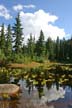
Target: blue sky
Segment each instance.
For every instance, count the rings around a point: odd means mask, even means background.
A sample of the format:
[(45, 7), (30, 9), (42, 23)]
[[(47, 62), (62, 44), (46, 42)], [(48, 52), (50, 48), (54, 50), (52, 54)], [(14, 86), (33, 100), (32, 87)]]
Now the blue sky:
[[(0, 0), (0, 26), (3, 23), (5, 23), (5, 25), (8, 25), (9, 23), (13, 25), (15, 21), (15, 19), (14, 19), (19, 11), (21, 14), (21, 18), (22, 26), (23, 26), (25, 30), (23, 31), (26, 36), (27, 34), (27, 39), (30, 32), (37, 37), (39, 34), (40, 29), (44, 30), (44, 32), (46, 36), (46, 39), (49, 35), (53, 35), (51, 32), (51, 31), (54, 32), (54, 34), (53, 38), (55, 37), (56, 39), (56, 35), (59, 35), (61, 38), (65, 36), (67, 39), (67, 36), (71, 36), (72, 32), (72, 11), (71, 13), (72, 7), (72, 0)], [(46, 20), (45, 22), (45, 18), (46, 16)], [(49, 19), (52, 18), (52, 20)], [(37, 29), (38, 27), (39, 29), (39, 30)], [(58, 33), (55, 33), (56, 31)], [(45, 14), (45, 17), (42, 16), (44, 16)], [(41, 18), (42, 17), (43, 17), (43, 19)], [(28, 16), (27, 14), (28, 12)], [(37, 20), (36, 18), (37, 16)], [(41, 15), (41, 17), (40, 16)]]

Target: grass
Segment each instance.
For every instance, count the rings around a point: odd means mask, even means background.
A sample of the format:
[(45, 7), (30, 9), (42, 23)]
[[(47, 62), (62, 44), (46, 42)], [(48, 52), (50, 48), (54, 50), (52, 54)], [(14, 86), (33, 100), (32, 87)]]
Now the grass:
[(21, 63), (23, 64), (16, 63), (12, 63), (8, 65), (8, 67), (13, 68), (33, 68), (38, 67), (42, 65), (41, 63), (33, 62), (25, 64)]

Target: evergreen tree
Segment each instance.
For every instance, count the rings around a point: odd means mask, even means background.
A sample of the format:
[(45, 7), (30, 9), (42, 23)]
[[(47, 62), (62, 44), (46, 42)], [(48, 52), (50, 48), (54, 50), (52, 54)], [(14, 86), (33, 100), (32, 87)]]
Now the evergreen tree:
[(64, 57), (68, 62), (70, 59), (70, 50), (71, 52), (70, 45), (70, 40), (67, 40), (66, 39), (64, 48), (65, 52), (65, 57)]
[(27, 47), (27, 45), (23, 44), (22, 50), (22, 54), (25, 56), (29, 55), (28, 54)]
[(40, 57), (40, 56), (44, 56), (45, 54), (45, 45), (44, 38), (44, 34), (42, 30), (41, 29), (40, 34), (38, 41), (36, 43), (36, 47), (35, 52), (36, 50), (36, 55)]
[(32, 38), (32, 34), (30, 34), (30, 39), (28, 39), (28, 45), (27, 43), (28, 47), (28, 53), (31, 58), (32, 59), (33, 59), (35, 47), (35, 38)]
[(0, 47), (3, 52), (5, 52), (5, 37), (4, 28), (4, 24), (2, 24), (1, 32), (0, 39)]
[(57, 37), (56, 44), (56, 50), (55, 48), (56, 55), (56, 59), (59, 60), (59, 56), (60, 50), (60, 42), (59, 37)]
[(16, 54), (21, 53), (22, 47), (22, 42), (23, 40), (22, 33), (23, 35), (22, 30), (20, 18), (20, 15), (18, 13), (18, 16), (16, 18), (16, 22), (13, 27), (13, 30), (14, 34), (13, 32), (14, 42), (14, 46), (15, 52), (18, 53)]
[(47, 41), (46, 42), (46, 55), (47, 55), (49, 59), (54, 59), (55, 56), (54, 51), (55, 44), (52, 40), (51, 37), (48, 37)]
[(66, 49), (66, 41), (64, 37), (63, 40), (60, 40), (60, 48), (59, 59), (63, 61), (64, 59), (65, 61), (66, 57), (67, 51), (65, 51)]
[(72, 36), (69, 42), (69, 57), (72, 62)]
[(7, 56), (10, 56), (12, 52), (12, 37), (11, 26), (9, 24), (7, 30), (6, 43), (6, 51), (5, 52)]
[(63, 40), (60, 40), (60, 52), (59, 56), (60, 60), (63, 60), (64, 54), (64, 49)]

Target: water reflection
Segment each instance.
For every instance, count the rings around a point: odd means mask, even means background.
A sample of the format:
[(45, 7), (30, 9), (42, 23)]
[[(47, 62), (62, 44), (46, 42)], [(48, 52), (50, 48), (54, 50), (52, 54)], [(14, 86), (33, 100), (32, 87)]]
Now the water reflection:
[[(54, 70), (53, 72), (45, 71), (47, 72), (38, 71), (38, 70), (34, 72), (31, 69), (31, 72), (24, 72), (26, 73), (22, 74), (22, 77), (20, 76), (19, 75), (20, 79), (18, 83), (17, 81), (18, 86), (19, 84), (22, 91), (23, 96), (27, 98), (28, 97), (32, 102), (38, 104), (38, 103), (42, 104), (46, 104), (45, 103), (51, 108), (69, 108), (70, 106), (72, 107), (71, 105), (72, 101), (72, 73), (67, 73), (63, 71), (63, 73), (59, 73), (59, 70), (54, 73)], [(6, 108), (6, 105), (9, 105), (9, 108), (21, 108), (17, 106), (20, 104), (19, 103), (19, 101), (18, 100), (12, 101), (14, 100), (10, 101), (7, 103), (5, 102), (2, 107), (3, 108), (4, 105), (5, 107)]]
[(18, 100), (8, 100), (10, 101), (6, 100), (2, 100), (4, 101), (0, 101), (0, 108), (19, 108), (18, 105), (20, 104)]
[[(33, 87), (33, 91), (31, 86), (30, 94), (29, 92), (28, 94), (29, 88), (26, 83), (26, 80), (21, 80), (20, 83), (21, 81), (21, 86), (24, 93), (24, 95), (23, 93), (24, 97), (28, 98), (29, 97), (32, 102), (36, 104), (38, 104), (38, 103), (42, 105), (46, 103), (49, 107), (50, 108), (72, 108), (71, 106), (72, 100), (72, 91), (71, 87), (70, 87), (66, 85), (65, 87), (65, 85), (63, 86), (58, 85), (58, 89), (57, 90), (57, 85), (54, 83), (50, 83), (52, 85), (49, 85), (48, 89), (46, 84), (45, 86), (44, 84), (41, 89), (41, 86), (38, 86), (42, 84), (40, 83), (38, 84)], [(18, 100), (14, 100), (4, 101), (0, 101), (0, 108), (22, 108), (18, 106), (22, 104), (18, 101), (21, 99)], [(50, 82), (46, 83), (48, 84)], [(24, 108), (24, 104), (23, 107)]]
[[(26, 94), (24, 95), (29, 96), (30, 96), (31, 101), (34, 103), (38, 104), (38, 103), (42, 104), (47, 103), (48, 106), (50, 106), (50, 108), (69, 108), (71, 106), (72, 100), (72, 92), (71, 83), (70, 85), (69, 80), (64, 80), (66, 81), (62, 83), (58, 82), (60, 81), (60, 77), (59, 79), (56, 75), (55, 80), (50, 79), (46, 79), (45, 82), (43, 79), (39, 79), (35, 80), (36, 79), (32, 80), (33, 79), (26, 80), (22, 80), (21, 85), (22, 88), (23, 86), (23, 90), (24, 90)], [(63, 75), (62, 77), (64, 77)], [(34, 84), (33, 82), (34, 80)]]
[(44, 86), (44, 90), (45, 96), (46, 97), (48, 102), (54, 101), (59, 99), (60, 98), (64, 98), (65, 94), (65, 90), (61, 87), (60, 86), (58, 90), (56, 89), (56, 85), (53, 85), (48, 91)]
[[(55, 102), (60, 101), (58, 100), (62, 101), (62, 102), (67, 100), (68, 101), (69, 100), (72, 99), (71, 93), (72, 95), (72, 91), (71, 87), (63, 84), (64, 85), (60, 85), (59, 82), (54, 83), (56, 82), (53, 83), (52, 81), (48, 80), (47, 80), (45, 85), (41, 83), (41, 81), (38, 82), (38, 80), (35, 84), (35, 85), (30, 85), (34, 83), (30, 82), (32, 83), (28, 82), (30, 81), (22, 80), (21, 87), (24, 87), (22, 89), (26, 92), (27, 96), (32, 96), (30, 97), (33, 102), (38, 102), (39, 101), (41, 103), (47, 103), (48, 101), (48, 104), (54, 101)], [(31, 87), (33, 86), (33, 88)], [(68, 100), (66, 99), (68, 98)]]

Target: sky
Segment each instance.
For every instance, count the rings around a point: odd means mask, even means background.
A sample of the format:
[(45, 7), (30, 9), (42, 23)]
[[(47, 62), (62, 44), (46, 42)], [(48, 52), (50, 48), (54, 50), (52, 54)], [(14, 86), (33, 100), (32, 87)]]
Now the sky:
[(72, 7), (72, 0), (0, 0), (0, 26), (1, 26), (3, 22), (5, 24), (5, 28), (8, 24), (14, 25), (16, 16), (17, 16), (18, 12), (20, 13), (20, 18), (23, 29), (23, 35), (24, 33), (25, 42), (29, 37), (31, 32), (34, 37), (35, 35), (36, 40), (38, 39), (40, 34), (40, 30), (43, 30), (45, 37), (45, 41), (49, 36), (53, 39), (56, 39), (58, 35), (59, 36), (61, 40), (64, 36), (67, 39), (71, 37), (72, 33), (72, 11), (71, 13)]

